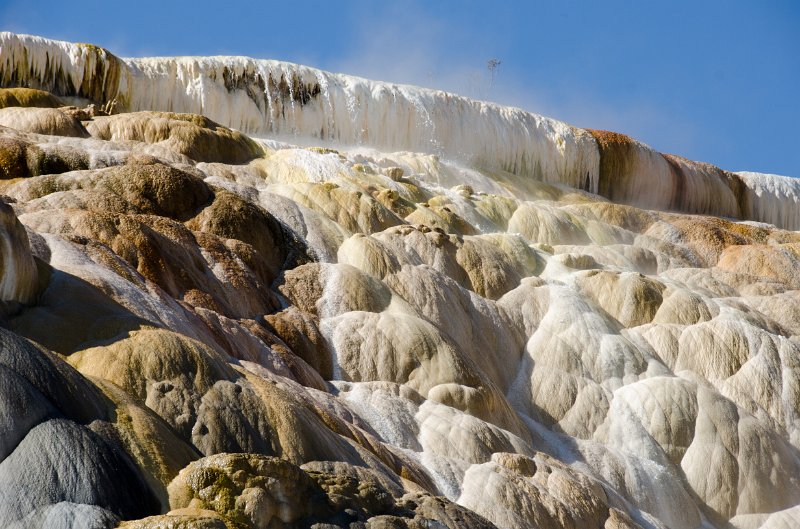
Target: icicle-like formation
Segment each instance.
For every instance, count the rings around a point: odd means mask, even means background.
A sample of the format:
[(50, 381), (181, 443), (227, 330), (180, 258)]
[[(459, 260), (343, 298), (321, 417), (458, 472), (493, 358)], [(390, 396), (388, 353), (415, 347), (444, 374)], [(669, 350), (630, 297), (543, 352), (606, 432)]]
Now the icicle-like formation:
[[(431, 153), (485, 167), (596, 192), (599, 159), (595, 143), (588, 133), (563, 123), (517, 109), (476, 101), (439, 91), (371, 81), (282, 62), (241, 57), (128, 59), (118, 72), (116, 57), (97, 48), (2, 32), (0, 39), (2, 62), (0, 76), (3, 86), (29, 86), (49, 90), (59, 95), (80, 96), (100, 102), (115, 97), (129, 110), (157, 110), (203, 114), (222, 124), (256, 136), (278, 137), (300, 143), (312, 141), (343, 146), (366, 145), (384, 150), (404, 150)], [(104, 57), (105, 68), (97, 64)], [(115, 88), (107, 83), (116, 79)]]
[(298, 65), (239, 57), (130, 59), (130, 73), (122, 90), (134, 109), (156, 109), (199, 113), (253, 135), (267, 135), (295, 142), (312, 140), (343, 146), (366, 145), (383, 150), (406, 150), (430, 153), (466, 161), (476, 165), (595, 191), (598, 159), (596, 146), (589, 135), (566, 124), (516, 109), (475, 101), (443, 92), (378, 82), (320, 71)]
[(800, 217), (794, 213), (800, 184), (793, 180), (771, 181), (772, 176), (750, 177), (658, 152), (623, 135), (581, 129), (519, 109), (473, 100), (441, 91), (367, 80), (283, 62), (239, 57), (196, 57), (121, 59), (98, 47), (0, 32), (0, 85), (38, 87), (62, 96), (79, 97), (102, 103), (116, 98), (120, 108), (131, 111), (148, 110), (197, 113), (251, 135), (281, 140), (293, 144), (318, 144), (345, 147), (367, 146), (383, 151), (411, 151), (437, 155), (494, 173), (501, 172), (569, 186), (599, 194), (616, 201), (643, 207), (774, 223), (781, 228), (800, 229)]
[(125, 73), (127, 65), (105, 49), (89, 44), (76, 44), (51, 40), (39, 37), (2, 32), (0, 36), (0, 86), (6, 87), (17, 86), (41, 89), (61, 96), (76, 97), (104, 103), (117, 97), (121, 74)]
[(743, 181), (746, 187), (745, 194), (745, 200), (746, 208), (743, 212), (743, 218), (753, 219), (793, 230), (800, 230), (800, 186), (798, 179), (779, 175), (750, 172), (740, 172), (736, 175)]

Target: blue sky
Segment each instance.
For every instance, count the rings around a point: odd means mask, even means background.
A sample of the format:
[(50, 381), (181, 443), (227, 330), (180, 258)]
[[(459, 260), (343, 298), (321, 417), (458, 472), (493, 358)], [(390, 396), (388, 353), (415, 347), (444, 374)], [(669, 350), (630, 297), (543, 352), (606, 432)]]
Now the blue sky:
[[(235, 54), (297, 62), (337, 72), (437, 88), (517, 106), (580, 126), (625, 132), (660, 150), (712, 163), (730, 170), (752, 170), (800, 177), (800, 0), (672, 0), (567, 0), (499, 2), (451, 1), (381, 1), (229, 2), (184, 2), (140, 0), (132, 2), (1, 0), (0, 29), (105, 46), (119, 56), (192, 55)], [(491, 87), (487, 62), (494, 57), (501, 61)]]

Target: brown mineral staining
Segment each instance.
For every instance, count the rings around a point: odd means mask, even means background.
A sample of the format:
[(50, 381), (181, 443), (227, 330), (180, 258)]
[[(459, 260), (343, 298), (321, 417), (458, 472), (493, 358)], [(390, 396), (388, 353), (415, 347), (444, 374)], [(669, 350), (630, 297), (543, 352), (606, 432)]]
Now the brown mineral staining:
[(674, 211), (686, 211), (686, 206), (685, 202), (687, 197), (686, 195), (687, 189), (686, 178), (681, 165), (678, 161), (677, 157), (667, 154), (661, 154), (669, 165), (669, 167), (674, 185), (674, 191), (671, 195), (668, 209)]
[(727, 248), (721, 253), (717, 266), (721, 269), (750, 276), (755, 279), (761, 278), (774, 280), (786, 285), (787, 289), (800, 289), (800, 245), (796, 244), (772, 245), (753, 245), (731, 246)]
[[(433, 229), (440, 229), (447, 233), (451, 233), (461, 235), (473, 235), (477, 233), (474, 227), (467, 222), (446, 205), (435, 205), (435, 206), (416, 209), (408, 214), (404, 220), (410, 224), (420, 225), (425, 225)], [(397, 210), (403, 211), (402, 206), (397, 201), (389, 203)]]
[(208, 185), (192, 174), (161, 163), (142, 163), (133, 160), (132, 163), (99, 171), (100, 178), (96, 181), (95, 186), (108, 189), (136, 207), (143, 213), (157, 215), (183, 221), (190, 219), (202, 208), (210, 203), (214, 196)]
[[(693, 249), (696, 254), (701, 256), (708, 266), (713, 266), (723, 251), (730, 246), (775, 244), (800, 242), (800, 237), (797, 233), (730, 221), (716, 217), (669, 214), (661, 214), (661, 217), (669, 223), (669, 230), (679, 236), (684, 244)], [(665, 226), (661, 225), (653, 227), (652, 234)]]
[[(752, 210), (752, 205), (750, 202), (750, 191), (747, 185), (740, 175), (726, 171), (723, 171), (726, 181), (737, 201), (741, 214), (739, 218), (753, 220), (748, 216)], [(792, 229), (792, 226), (778, 226), (787, 229)]]
[(306, 527), (339, 527), (352, 524), (373, 528), (417, 529), (435, 524), (447, 527), (470, 529), (494, 529), (493, 524), (450, 501), (421, 492), (404, 496), (401, 488), (367, 469), (342, 463), (331, 464), (313, 463), (299, 467), (278, 458), (248, 454), (221, 454), (199, 460), (186, 467), (169, 486), (169, 501), (173, 511), (166, 515), (122, 524), (125, 529), (141, 529), (178, 524), (182, 527), (220, 527), (256, 529)]
[(332, 378), (332, 353), (329, 348), (318, 328), (319, 323), (318, 318), (308, 313), (303, 312), (294, 307), (290, 307), (278, 313), (264, 317), (266, 322), (271, 328), (291, 349), (295, 354), (299, 356), (318, 372), (324, 379), (328, 380)]
[[(115, 212), (127, 211), (161, 216), (181, 221), (187, 220), (195, 216), (202, 208), (211, 203), (214, 195), (210, 188), (200, 179), (192, 174), (174, 167), (149, 159), (131, 157), (128, 164), (99, 169), (37, 176), (21, 183), (15, 189), (16, 195), (25, 200), (35, 200), (55, 193), (80, 190), (96, 194), (112, 194), (128, 206), (115, 206)], [(92, 209), (93, 204), (88, 204), (86, 209)]]
[(624, 135), (612, 132), (592, 130), (592, 134), (597, 144), (600, 156), (599, 194), (614, 201), (648, 208), (692, 214), (706, 214), (741, 219), (748, 215), (746, 186), (737, 175), (722, 170), (710, 164), (691, 161), (679, 156), (659, 153)]
[(187, 224), (193, 230), (206, 232), (230, 239), (235, 239), (248, 243), (259, 253), (267, 269), (266, 283), (271, 283), (284, 266), (293, 267), (293, 263), (287, 263), (287, 259), (302, 261), (304, 253), (302, 246), (294, 244), (290, 234), (285, 230), (274, 216), (260, 207), (232, 193), (225, 191), (219, 191), (214, 195), (214, 200)]
[(600, 151), (600, 172), (598, 188), (598, 194), (605, 197), (613, 198), (614, 189), (625, 185), (625, 179), (634, 176), (629, 174), (634, 149), (636, 144), (635, 140), (623, 134), (609, 131), (587, 129), (596, 140)]
[(415, 211), (415, 204), (403, 198), (394, 190), (386, 189), (375, 194), (375, 199), (384, 206), (396, 214), (401, 217), (406, 217), (410, 214)]
[[(258, 107), (262, 112), (266, 112), (271, 105), (296, 104), (305, 105), (320, 95), (321, 89), (319, 82), (305, 83), (295, 71), (288, 75), (284, 72), (278, 77), (269, 72), (266, 81), (262, 74), (251, 69), (246, 69), (240, 73), (231, 68), (224, 66), (221, 73), (224, 86), (230, 92), (245, 91), (247, 95)], [(216, 79), (218, 74), (215, 70), (211, 75), (212, 79)]]
[(290, 80), (287, 81), (285, 72), (280, 77), (276, 82), (271, 73), (268, 78), (268, 86), (270, 94), (274, 94), (273, 97), (279, 96), (281, 100), (287, 100), (296, 102), (302, 105), (309, 103), (312, 98), (318, 97), (321, 92), (320, 83), (304, 83), (296, 73), (292, 72)]
[(75, 94), (64, 93), (58, 95), (75, 95), (89, 100), (96, 103), (104, 104), (115, 99), (118, 93), (120, 78), (125, 66), (122, 61), (106, 49), (90, 44), (77, 44), (84, 51), (86, 63), (84, 68), (82, 81)]

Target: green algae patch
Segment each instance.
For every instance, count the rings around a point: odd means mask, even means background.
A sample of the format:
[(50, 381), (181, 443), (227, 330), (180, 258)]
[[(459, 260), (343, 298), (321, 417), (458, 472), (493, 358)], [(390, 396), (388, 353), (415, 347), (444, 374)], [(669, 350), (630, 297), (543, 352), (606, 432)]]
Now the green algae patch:
[[(79, 170), (88, 168), (88, 157), (80, 153), (61, 148), (55, 148), (46, 152), (38, 146), (19, 138), (11, 137), (0, 137), (0, 180), (10, 180), (48, 174), (55, 174), (73, 170)], [(55, 189), (49, 192), (54, 192), (62, 189)]]
[(26, 107), (57, 108), (65, 105), (58, 97), (46, 91), (28, 88), (0, 88), (0, 109), (11, 107)]

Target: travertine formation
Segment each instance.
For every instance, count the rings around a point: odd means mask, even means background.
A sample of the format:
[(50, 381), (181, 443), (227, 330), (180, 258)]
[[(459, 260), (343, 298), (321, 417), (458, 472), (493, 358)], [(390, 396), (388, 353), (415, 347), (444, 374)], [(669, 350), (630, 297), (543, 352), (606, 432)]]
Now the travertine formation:
[(785, 177), (728, 171), (657, 152), (620, 134), (576, 129), (550, 119), (446, 94), (361, 80), (279, 63), (239, 58), (120, 60), (101, 48), (0, 33), (0, 84), (0, 119), (0, 524), (5, 527), (250, 528), (502, 528), (783, 529), (800, 525), (800, 232), (800, 185)]

